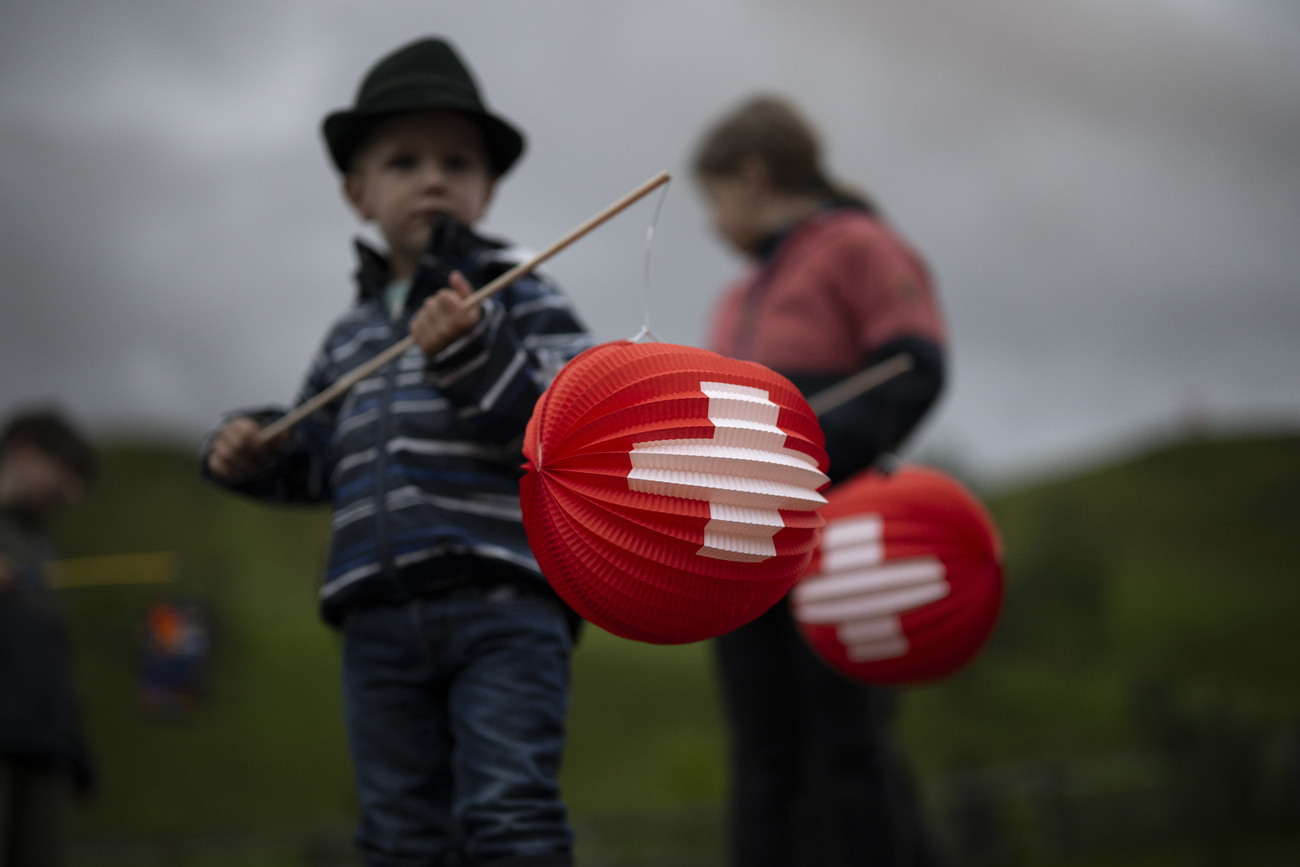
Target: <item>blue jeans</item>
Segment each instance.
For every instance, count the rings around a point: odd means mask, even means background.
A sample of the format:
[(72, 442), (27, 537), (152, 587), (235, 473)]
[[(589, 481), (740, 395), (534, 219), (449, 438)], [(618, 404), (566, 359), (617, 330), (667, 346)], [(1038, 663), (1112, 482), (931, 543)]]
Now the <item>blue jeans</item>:
[(343, 669), (346, 718), (362, 813), (356, 839), (370, 867), (566, 867), (572, 863), (572, 836), (558, 784), (568, 706), (571, 639), (561, 607), (549, 596), (508, 585), (472, 586), (399, 605), (355, 609), (346, 618)]

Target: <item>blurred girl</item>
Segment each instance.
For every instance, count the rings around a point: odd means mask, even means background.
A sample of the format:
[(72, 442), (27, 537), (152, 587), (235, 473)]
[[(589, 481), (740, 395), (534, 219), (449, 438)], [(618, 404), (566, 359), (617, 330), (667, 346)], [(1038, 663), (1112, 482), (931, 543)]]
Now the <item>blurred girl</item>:
[[(750, 261), (745, 273), (723, 293), (712, 322), (709, 347), (727, 356), (760, 362), (787, 376), (808, 396), (876, 362), (906, 351), (915, 363), (909, 372), (821, 417), (834, 485), (898, 447), (934, 403), (943, 383), (945, 331), (927, 270), (919, 255), (884, 220), (871, 200), (830, 180), (823, 169), (819, 141), (810, 124), (787, 101), (758, 96), (719, 120), (706, 134), (695, 155), (694, 170), (721, 238)], [(799, 865), (916, 865), (933, 863), (906, 770), (892, 742), (895, 693), (850, 682), (820, 662), (799, 638), (786, 605), (780, 603), (756, 621), (714, 642), (732, 739), (729, 826), (731, 864), (749, 867)]]

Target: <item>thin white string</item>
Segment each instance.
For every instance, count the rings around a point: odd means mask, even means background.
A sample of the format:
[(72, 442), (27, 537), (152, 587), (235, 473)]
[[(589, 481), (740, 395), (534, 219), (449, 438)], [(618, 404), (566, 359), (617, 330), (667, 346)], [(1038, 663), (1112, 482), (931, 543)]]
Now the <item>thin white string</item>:
[(660, 340), (650, 327), (649, 299), (651, 266), (653, 246), (655, 232), (660, 215), (671, 181), (661, 187), (660, 194), (650, 223), (647, 230), (644, 265), (642, 296), (643, 320), (641, 329), (631, 338), (629, 342), (638, 343), (647, 338), (655, 343)]

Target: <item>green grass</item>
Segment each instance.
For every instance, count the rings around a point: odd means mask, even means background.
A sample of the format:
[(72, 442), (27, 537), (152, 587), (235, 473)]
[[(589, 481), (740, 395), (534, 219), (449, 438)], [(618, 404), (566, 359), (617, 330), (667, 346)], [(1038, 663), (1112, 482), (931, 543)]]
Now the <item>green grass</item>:
[[(193, 458), (160, 450), (121, 448), (106, 451), (102, 478), (89, 502), (59, 528), (67, 555), (165, 550), (177, 553), (182, 573), (176, 586), (102, 587), (65, 591), (90, 737), (102, 771), (102, 793), (78, 816), (78, 833), (89, 838), (186, 834), (349, 821), (355, 807), (342, 723), (334, 636), (320, 625), (314, 610), (314, 585), (323, 561), (327, 515), (320, 510), (268, 510), (226, 495), (198, 481)], [(173, 597), (202, 600), (215, 618), (215, 652), (208, 700), (194, 722), (163, 721), (146, 716), (138, 699), (137, 664), (144, 609), (150, 602)]]
[(660, 647), (628, 641), (587, 625), (575, 656), (569, 746), (562, 783), (574, 814), (662, 809), (718, 802), (723, 795), (725, 761), (720, 710), (715, 699), (710, 656), (707, 644)]
[[(1151, 736), (1133, 709), (1151, 683), (1165, 684), (1189, 717), (1221, 706), (1265, 729), (1300, 721), (1300, 644), (1294, 638), (1300, 599), (1294, 556), (1300, 506), (1300, 438), (1280, 436), (1174, 445), (1095, 471), (996, 496), (989, 503), (1007, 541), (1008, 602), (999, 632), (978, 662), (943, 683), (910, 689), (903, 706), (900, 734), (925, 778), (1026, 759), (1117, 753), (1146, 746)], [(356, 812), (339, 702), (337, 637), (316, 619), (314, 589), (325, 558), (326, 512), (260, 507), (199, 483), (192, 457), (164, 449), (121, 445), (105, 450), (103, 478), (90, 499), (57, 528), (67, 555), (167, 550), (177, 553), (184, 573), (178, 586), (101, 588), (65, 591), (90, 733), (103, 771), (102, 797), (77, 818), (82, 840), (144, 839), (290, 828), (345, 828)], [(606, 817), (704, 815), (714, 835), (725, 784), (725, 742), (707, 645), (660, 647), (627, 642), (588, 626), (575, 656), (570, 741), (562, 782), (579, 825)], [(217, 616), (218, 638), (210, 697), (193, 722), (167, 723), (145, 717), (136, 696), (136, 656), (144, 606), (173, 594), (205, 601)], [(266, 859), (209, 863), (278, 864)]]

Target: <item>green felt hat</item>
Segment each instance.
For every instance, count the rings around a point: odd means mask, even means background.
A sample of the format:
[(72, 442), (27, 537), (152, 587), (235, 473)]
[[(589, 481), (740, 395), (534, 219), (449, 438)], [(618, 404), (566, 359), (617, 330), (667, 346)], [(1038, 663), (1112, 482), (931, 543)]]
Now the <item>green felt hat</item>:
[(524, 150), (525, 140), (521, 132), (508, 122), (490, 112), (481, 97), (472, 75), (449, 42), (440, 38), (423, 38), (396, 50), (376, 63), (361, 82), (352, 108), (331, 113), (323, 120), (322, 131), (334, 163), (341, 172), (346, 172), (353, 154), (367, 132), (376, 122), (398, 113), (431, 108), (457, 109), (471, 115), (480, 125), (492, 172), (499, 176), (507, 172)]

